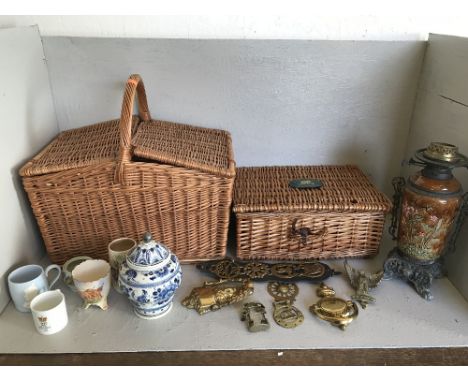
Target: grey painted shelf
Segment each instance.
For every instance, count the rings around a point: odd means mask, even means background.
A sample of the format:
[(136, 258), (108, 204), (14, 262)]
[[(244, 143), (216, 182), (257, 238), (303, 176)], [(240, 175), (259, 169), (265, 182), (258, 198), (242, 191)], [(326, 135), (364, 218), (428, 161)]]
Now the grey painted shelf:
[[(383, 281), (379, 287), (372, 292), (378, 302), (359, 312), (359, 317), (343, 332), (316, 318), (308, 311), (308, 307), (318, 299), (315, 294), (316, 286), (307, 282), (299, 282), (300, 291), (295, 305), (305, 314), (305, 322), (295, 329), (289, 330), (277, 326), (272, 319), (272, 299), (266, 291), (266, 283), (255, 283), (255, 293), (248, 299), (261, 301), (266, 305), (271, 326), (269, 332), (249, 333), (240, 318), (241, 303), (202, 316), (183, 307), (180, 302), (193, 288), (209, 278), (201, 273), (192, 265), (183, 265), (183, 283), (176, 295), (172, 311), (161, 319), (149, 321), (137, 318), (133, 313), (129, 301), (112, 290), (109, 296), (109, 311), (102, 311), (97, 308), (82, 310), (80, 297), (61, 284), (60, 288), (65, 292), (70, 324), (61, 332), (51, 336), (42, 336), (36, 333), (30, 314), (16, 312), (11, 302), (0, 318), (0, 353), (49, 353), (150, 352), (273, 349), (326, 349), (468, 347), (468, 303), (447, 279), (437, 280), (433, 288), (434, 300), (430, 302), (421, 299), (408, 284), (397, 281)], [(379, 256), (371, 260), (352, 260), (351, 265), (372, 270), (378, 269), (392, 243), (386, 240)], [(353, 293), (344, 276), (340, 275), (329, 279), (328, 284), (334, 288), (339, 296), (346, 297)], [(327, 262), (337, 269), (342, 271), (342, 261)]]

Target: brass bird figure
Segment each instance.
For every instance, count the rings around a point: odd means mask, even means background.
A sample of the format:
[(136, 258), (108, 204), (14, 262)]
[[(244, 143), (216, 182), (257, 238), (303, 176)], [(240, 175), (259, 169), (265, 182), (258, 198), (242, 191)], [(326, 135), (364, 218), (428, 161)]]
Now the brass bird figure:
[(352, 286), (356, 292), (351, 298), (359, 303), (364, 310), (367, 306), (367, 304), (375, 302), (375, 298), (372, 297), (369, 293), (369, 289), (376, 287), (382, 279), (384, 274), (383, 270), (372, 274), (364, 272), (365, 271), (355, 269), (348, 264), (345, 259), (344, 265), (346, 273), (349, 279)]

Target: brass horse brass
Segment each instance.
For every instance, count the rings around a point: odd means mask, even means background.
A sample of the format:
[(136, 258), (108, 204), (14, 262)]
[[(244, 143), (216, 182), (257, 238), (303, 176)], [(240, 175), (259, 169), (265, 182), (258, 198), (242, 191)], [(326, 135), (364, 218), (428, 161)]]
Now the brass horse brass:
[(269, 294), (275, 298), (275, 302), (273, 302), (274, 310), (273, 316), (276, 323), (285, 328), (294, 328), (303, 323), (304, 317), (301, 311), (292, 305), (299, 291), (297, 285), (293, 283), (275, 282), (269, 282), (267, 289)]
[(289, 300), (283, 300), (273, 302), (274, 310), (273, 316), (276, 323), (281, 326), (285, 328), (294, 328), (303, 323), (304, 317), (301, 311), (294, 307)]
[(270, 282), (267, 288), (269, 294), (277, 300), (289, 300), (294, 301), (299, 291), (299, 290), (296, 284), (292, 283)]

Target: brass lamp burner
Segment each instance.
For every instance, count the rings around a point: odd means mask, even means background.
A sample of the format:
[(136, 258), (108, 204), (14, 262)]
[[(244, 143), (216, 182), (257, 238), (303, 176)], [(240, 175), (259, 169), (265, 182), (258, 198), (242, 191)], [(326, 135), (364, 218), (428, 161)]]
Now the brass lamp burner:
[(424, 150), (424, 156), (429, 158), (447, 162), (456, 162), (459, 158), (458, 147), (451, 144), (439, 142), (433, 142)]

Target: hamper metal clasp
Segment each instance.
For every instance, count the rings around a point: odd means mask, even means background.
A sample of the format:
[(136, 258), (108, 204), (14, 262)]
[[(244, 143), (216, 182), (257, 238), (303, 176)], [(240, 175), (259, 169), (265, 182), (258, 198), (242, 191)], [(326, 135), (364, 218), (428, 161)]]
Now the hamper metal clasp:
[(326, 234), (327, 230), (325, 227), (322, 229), (318, 231), (314, 232), (309, 228), (308, 227), (304, 227), (297, 229), (296, 226), (298, 219), (295, 219), (292, 224), (291, 231), (291, 237), (300, 237), (302, 246), (303, 245), (307, 245), (307, 240), (309, 236), (319, 237), (323, 237)]

